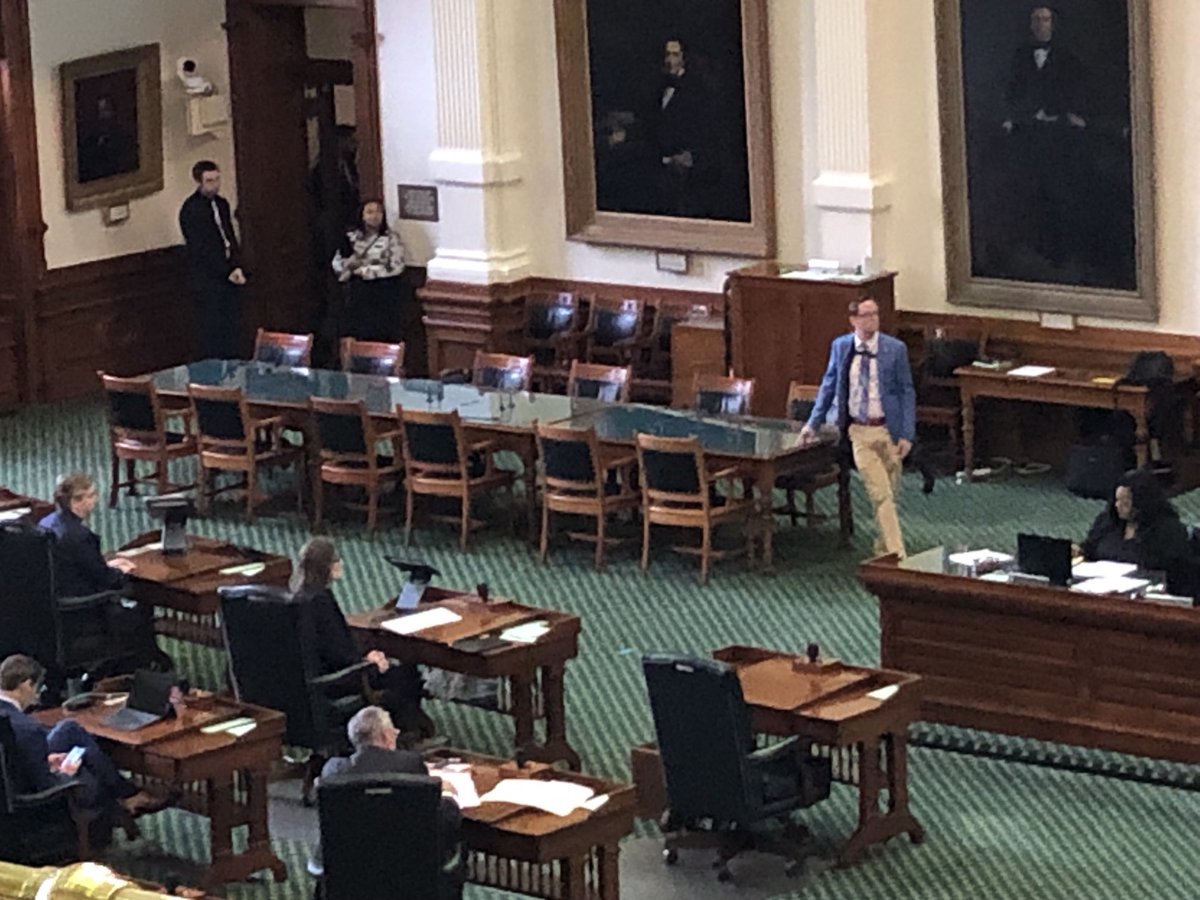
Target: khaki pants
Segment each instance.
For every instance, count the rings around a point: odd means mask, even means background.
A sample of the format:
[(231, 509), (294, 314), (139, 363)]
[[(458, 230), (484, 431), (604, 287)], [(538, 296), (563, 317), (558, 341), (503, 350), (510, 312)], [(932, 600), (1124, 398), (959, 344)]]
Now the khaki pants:
[(902, 558), (906, 555), (897, 510), (897, 500), (901, 484), (902, 464), (898, 449), (886, 427), (850, 424), (848, 430), (854, 461), (874, 507), (878, 531), (875, 546), (876, 553), (898, 554)]

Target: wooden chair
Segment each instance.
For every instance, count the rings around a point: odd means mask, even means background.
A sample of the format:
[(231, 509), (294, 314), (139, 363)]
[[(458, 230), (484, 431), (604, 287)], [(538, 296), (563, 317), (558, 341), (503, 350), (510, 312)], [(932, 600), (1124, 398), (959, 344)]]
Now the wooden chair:
[[(815, 511), (814, 495), (817, 491), (838, 484), (840, 466), (834, 462), (826, 469), (810, 475), (792, 474), (780, 476), (776, 481), (776, 487), (786, 491), (786, 503), (774, 509), (775, 514), (788, 514), (793, 526), (797, 525), (799, 516), (804, 516), (809, 527), (829, 517)], [(787, 419), (799, 422), (807, 422), (820, 387), (813, 385), (806, 385), (793, 381), (789, 386), (787, 405)], [(804, 492), (805, 504), (803, 512), (796, 507), (796, 491)]]
[(345, 337), (340, 340), (340, 359), (342, 370), (349, 373), (400, 377), (404, 377), (405, 343), (390, 343), (367, 341), (360, 341), (351, 337)]
[[(193, 417), (196, 424), (201, 475), (199, 506), (205, 513), (213, 496), (227, 490), (244, 489), (246, 493), (245, 521), (252, 523), (255, 519), (255, 508), (262, 498), (257, 495), (258, 474), (261, 469), (296, 466), (298, 507), (303, 507), (304, 469), (304, 450), (288, 443), (282, 438), (283, 416), (256, 418), (252, 413), (241, 388), (220, 388), (190, 384), (188, 390)], [(236, 471), (244, 474), (243, 482), (218, 489), (214, 488), (213, 479), (219, 471)]]
[(262, 362), (285, 367), (307, 367), (311, 365), (311, 354), (313, 343), (313, 335), (269, 331), (259, 328), (256, 335), (253, 357), (253, 361)]
[(458, 498), (460, 502), (460, 549), (465, 551), (470, 530), (483, 524), (470, 517), (473, 496), (513, 485), (513, 473), (495, 468), (493, 459), (494, 445), (492, 441), (468, 442), (457, 411), (437, 412), (406, 410), (398, 406), (395, 411), (402, 427), (406, 498), (405, 543), (410, 540), (414, 514), (414, 502), (417, 495)]
[(499, 353), (490, 353), (476, 351), (472, 373), (472, 384), (477, 388), (507, 391), (530, 391), (532, 382), (534, 361), (532, 356), (523, 357)]
[(645, 374), (649, 378), (670, 381), (672, 376), (671, 342), (673, 329), (676, 324), (694, 319), (708, 319), (710, 310), (707, 305), (676, 301), (661, 301), (656, 308), (648, 347), (649, 351)]
[(567, 395), (571, 397), (597, 399), (608, 402), (629, 402), (631, 371), (629, 367), (611, 366), (581, 362), (573, 359), (570, 367), (567, 385)]
[(591, 301), (588, 324), (585, 330), (585, 349), (584, 358), (586, 362), (633, 366), (645, 345), (643, 326), (645, 302), (637, 298), (616, 299), (596, 297)]
[(923, 329), (922, 354), (915, 367), (916, 403), (916, 424), (946, 429), (955, 460), (961, 455), (961, 397), (957, 380), (951, 373), (933, 371), (933, 362), (927, 349), (933, 340), (946, 340), (974, 345), (976, 358), (984, 358), (988, 339), (987, 330), (970, 328), (950, 328), (934, 325)]
[[(319, 472), (313, 486), (314, 502), (314, 525), (319, 526), (323, 521), (325, 484), (360, 486), (367, 495), (367, 528), (373, 532), (377, 522), (379, 500), (384, 489), (394, 489), (403, 472), (400, 425), (381, 431), (369, 414), (364, 401), (342, 401), (312, 397), (309, 402), (314, 421)], [(393, 450), (391, 457), (378, 455), (378, 444), (391, 441)]]
[(696, 373), (693, 378), (693, 408), (698, 412), (713, 415), (746, 416), (751, 414), (752, 401), (755, 383), (754, 379), (744, 379), (735, 377)]
[[(168, 464), (172, 460), (196, 456), (198, 443), (190, 431), (190, 410), (165, 411), (150, 377), (122, 378), (97, 371), (106, 393), (111, 459), (109, 506), (115, 507), (121, 487), (128, 488), (129, 496), (136, 496), (138, 483), (154, 483), (159, 494), (193, 487), (193, 484), (178, 484), (170, 481)], [(136, 465), (141, 460), (155, 463), (155, 470), (147, 476), (137, 476)], [(182, 418), (182, 431), (168, 431), (166, 425), (167, 418)], [(120, 480), (119, 476), (122, 460), (125, 466), (125, 480)]]
[(605, 535), (609, 514), (637, 508), (642, 499), (634, 487), (633, 471), (637, 461), (636, 454), (627, 450), (602, 447), (593, 429), (582, 430), (538, 425), (537, 430), (538, 451), (544, 467), (540, 553), (543, 562), (547, 560), (552, 512), (595, 518), (597, 524), (595, 533), (568, 531), (570, 539), (595, 542), (594, 564), (597, 571), (603, 570), (605, 546), (618, 540)]
[(740, 523), (744, 526), (755, 510), (753, 500), (721, 496), (714, 488), (720, 479), (745, 477), (740, 466), (732, 466), (714, 470), (706, 458), (697, 438), (668, 438), (637, 434), (637, 447), (642, 486), (643, 537), (641, 567), (644, 571), (649, 567), (651, 525), (661, 525), (697, 529), (702, 531), (700, 547), (676, 546), (676, 551), (699, 555), (701, 559), (701, 583), (707, 584), (711, 561), (744, 553), (753, 556), (753, 538), (747, 528), (745, 547), (723, 551), (713, 550), (712, 533), (719, 524)]
[(561, 384), (568, 364), (577, 355), (581, 336), (579, 328), (580, 300), (574, 292), (565, 291), (554, 293), (535, 293), (526, 298), (523, 337), (524, 348), (534, 359), (534, 378), (541, 390), (551, 390)]

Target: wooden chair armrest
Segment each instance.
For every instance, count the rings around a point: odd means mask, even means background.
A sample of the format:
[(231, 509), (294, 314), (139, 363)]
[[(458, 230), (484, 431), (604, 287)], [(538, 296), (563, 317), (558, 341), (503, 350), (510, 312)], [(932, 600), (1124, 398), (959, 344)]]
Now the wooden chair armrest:
[(257, 419), (250, 419), (251, 426), (256, 429), (261, 428), (281, 428), (284, 424), (284, 417), (281, 415), (275, 415)]
[(749, 477), (749, 473), (745, 466), (735, 464), (718, 470), (711, 470), (707, 473), (707, 477), (710, 482), (728, 478)]
[(496, 441), (489, 439), (485, 440), (470, 442), (468, 446), (468, 449), (473, 452), (481, 452), (490, 451), (496, 449)]
[(638, 463), (636, 453), (628, 453), (617, 450), (612, 453), (621, 455), (610, 455), (601, 450), (601, 463), (606, 470), (620, 468)]

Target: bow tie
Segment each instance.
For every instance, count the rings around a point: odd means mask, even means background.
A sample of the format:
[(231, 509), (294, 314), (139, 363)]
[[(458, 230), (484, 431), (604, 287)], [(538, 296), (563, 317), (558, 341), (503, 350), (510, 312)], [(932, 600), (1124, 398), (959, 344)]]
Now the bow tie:
[(870, 358), (876, 358), (877, 354), (871, 351), (870, 350), (867, 344), (859, 344), (856, 348), (857, 355), (864, 356)]

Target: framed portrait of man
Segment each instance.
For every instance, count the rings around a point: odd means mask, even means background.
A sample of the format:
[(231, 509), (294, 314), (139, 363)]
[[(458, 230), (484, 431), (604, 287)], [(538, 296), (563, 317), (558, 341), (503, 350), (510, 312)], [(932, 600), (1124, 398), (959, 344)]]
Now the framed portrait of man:
[(555, 0), (567, 232), (569, 238), (597, 243), (763, 257), (774, 253), (774, 227), (766, 0)]
[(1064, 0), (1051, 4), (1019, 0), (938, 0), (938, 37), (946, 243), (950, 300), (954, 303), (1145, 320), (1157, 318), (1148, 0)]
[(162, 111), (159, 44), (153, 44), (63, 63), (60, 68), (65, 189), (67, 208), (74, 211), (115, 205), (163, 190)]

